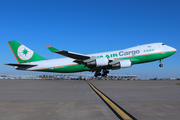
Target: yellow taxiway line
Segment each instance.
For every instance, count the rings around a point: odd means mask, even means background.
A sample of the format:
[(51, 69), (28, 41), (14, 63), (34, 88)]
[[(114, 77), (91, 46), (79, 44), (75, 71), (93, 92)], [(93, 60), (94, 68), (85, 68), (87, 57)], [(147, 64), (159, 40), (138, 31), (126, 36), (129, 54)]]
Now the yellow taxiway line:
[(112, 107), (113, 110), (121, 117), (123, 118), (121, 119), (128, 120), (135, 120), (128, 115), (115, 104), (101, 92), (93, 86), (90, 82), (86, 81), (89, 85), (102, 99), (111, 107)]
[(176, 85), (180, 85), (180, 83), (176, 83)]

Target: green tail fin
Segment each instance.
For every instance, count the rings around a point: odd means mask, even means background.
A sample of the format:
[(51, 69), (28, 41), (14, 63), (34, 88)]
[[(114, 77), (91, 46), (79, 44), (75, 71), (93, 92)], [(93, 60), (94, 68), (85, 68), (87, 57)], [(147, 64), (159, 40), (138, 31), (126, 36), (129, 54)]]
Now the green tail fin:
[(9, 41), (7, 42), (11, 49), (19, 64), (20, 63), (35, 62), (35, 61), (48, 60), (44, 58), (33, 51), (20, 43), (19, 42), (15, 40), (16, 41)]

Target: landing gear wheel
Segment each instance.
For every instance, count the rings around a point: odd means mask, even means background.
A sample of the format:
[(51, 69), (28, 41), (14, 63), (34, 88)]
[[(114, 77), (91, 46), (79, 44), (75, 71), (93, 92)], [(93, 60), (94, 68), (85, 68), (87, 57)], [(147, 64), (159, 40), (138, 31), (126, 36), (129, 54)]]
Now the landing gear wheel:
[(100, 74), (101, 71), (95, 71), (97, 72), (93, 75), (96, 77), (101, 76), (101, 72)]
[(107, 77), (107, 74), (110, 72), (107, 70), (103, 70), (102, 78), (103, 77)]
[(96, 77), (101, 76), (101, 73), (99, 73), (97, 74), (93, 75)]
[(163, 67), (163, 64), (159, 64), (159, 67)]
[(102, 74), (102, 77), (107, 77), (107, 74)]
[(160, 62), (159, 67), (163, 67), (162, 60), (161, 58)]

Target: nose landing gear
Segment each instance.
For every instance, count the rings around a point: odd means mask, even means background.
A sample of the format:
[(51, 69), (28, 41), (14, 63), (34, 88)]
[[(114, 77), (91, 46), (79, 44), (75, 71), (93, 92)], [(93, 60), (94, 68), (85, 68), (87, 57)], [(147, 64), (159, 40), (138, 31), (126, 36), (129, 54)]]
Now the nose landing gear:
[(163, 67), (163, 64), (159, 64), (159, 67)]
[(159, 67), (163, 67), (162, 60), (161, 58), (160, 62)]

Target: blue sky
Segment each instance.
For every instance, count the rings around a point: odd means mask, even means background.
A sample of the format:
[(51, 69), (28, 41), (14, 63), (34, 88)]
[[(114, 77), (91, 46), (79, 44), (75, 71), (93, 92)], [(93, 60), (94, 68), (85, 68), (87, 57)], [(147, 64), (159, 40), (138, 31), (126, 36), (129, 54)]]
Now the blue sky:
[[(0, 17), (1, 15), (0, 24), (0, 43), (1, 45), (0, 74), (38, 74), (33, 72), (16, 71), (13, 67), (3, 65), (6, 63), (17, 63), (6, 41), (17, 40), (41, 55), (46, 58), (59, 58), (64, 57), (57, 54), (54, 54), (47, 50), (46, 46), (53, 46), (63, 50), (67, 50), (78, 53), (87, 54), (109, 51), (124, 49), (126, 48), (149, 43), (162, 42), (179, 50), (180, 40), (180, 1), (176, 0), (112, 0), (114, 1), (106, 0), (33, 0), (0, 0)], [(139, 77), (151, 77), (155, 76), (162, 77), (180, 77), (179, 53), (178, 51), (172, 56), (163, 60), (164, 67), (159, 69), (159, 61), (155, 62), (138, 65), (135, 65), (129, 68), (109, 72), (115, 74), (132, 74), (139, 75)]]

